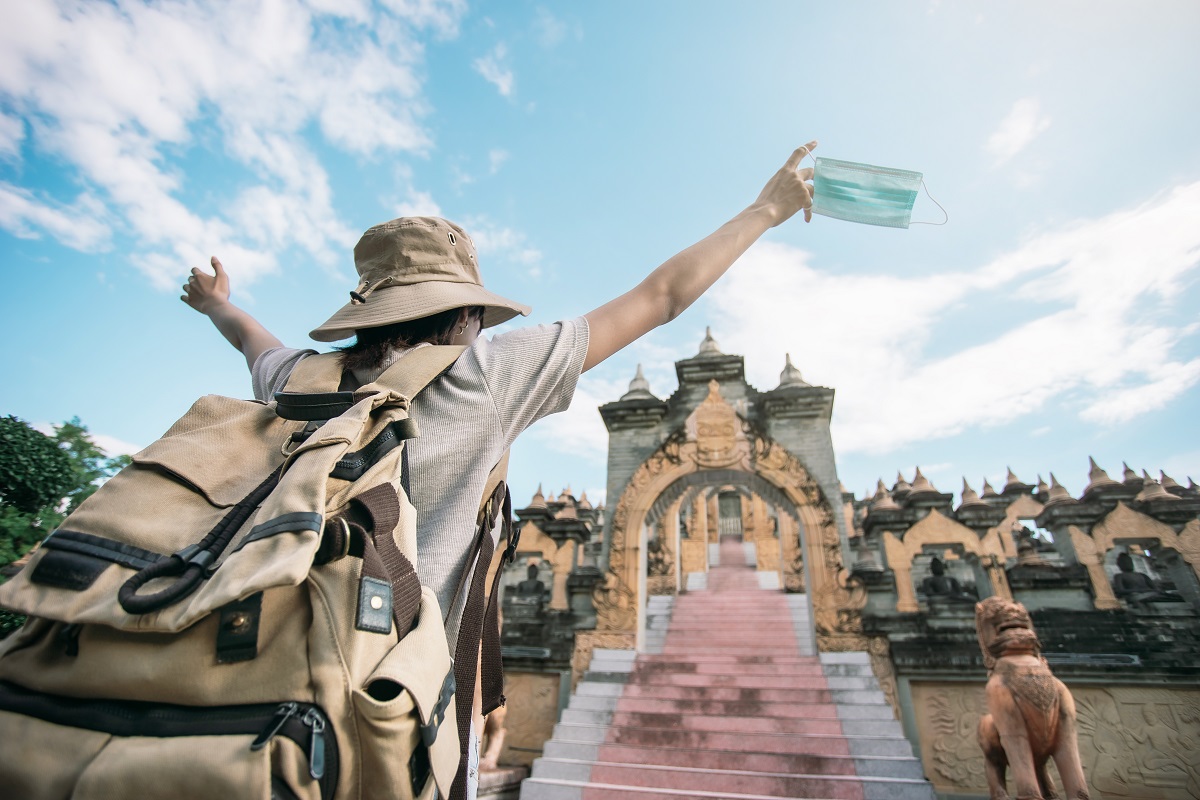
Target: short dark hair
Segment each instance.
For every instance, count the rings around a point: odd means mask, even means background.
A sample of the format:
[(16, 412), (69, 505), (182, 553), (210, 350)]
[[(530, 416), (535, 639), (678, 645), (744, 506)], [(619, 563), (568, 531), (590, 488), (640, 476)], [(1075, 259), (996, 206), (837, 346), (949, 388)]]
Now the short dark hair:
[[(422, 318), (381, 326), (356, 330), (355, 343), (339, 348), (341, 365), (344, 370), (375, 369), (381, 367), (392, 350), (409, 347), (425, 342), (437, 345), (449, 344), (453, 336), (461, 308), (456, 308)], [(468, 308), (469, 316), (483, 320), (484, 307), (476, 306)]]

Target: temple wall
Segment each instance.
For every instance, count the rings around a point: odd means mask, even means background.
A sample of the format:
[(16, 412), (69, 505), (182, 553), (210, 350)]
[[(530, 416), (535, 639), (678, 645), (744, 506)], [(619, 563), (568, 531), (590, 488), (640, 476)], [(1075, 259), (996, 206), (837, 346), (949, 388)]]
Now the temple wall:
[(530, 766), (533, 760), (541, 755), (544, 742), (552, 738), (554, 726), (558, 718), (564, 676), (558, 673), (506, 671), (505, 692), (507, 699), (506, 732), (505, 745), (500, 757), (500, 764)]
[[(1104, 685), (1068, 683), (1076, 702), (1080, 755), (1093, 800), (1187, 800), (1200, 795), (1200, 689), (1169, 688), (1159, 684)], [(983, 679), (975, 682), (904, 679), (899, 683), (908, 723), (927, 775), (942, 799), (987, 797), (987, 789), (982, 752), (975, 737), (979, 719), (985, 712)], [(1050, 775), (1057, 785), (1062, 786), (1051, 761)]]

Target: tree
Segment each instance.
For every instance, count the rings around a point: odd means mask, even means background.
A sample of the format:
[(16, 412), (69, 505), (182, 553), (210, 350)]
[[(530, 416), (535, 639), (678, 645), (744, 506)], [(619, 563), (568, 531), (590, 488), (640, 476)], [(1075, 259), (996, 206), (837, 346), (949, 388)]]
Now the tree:
[(21, 420), (11, 415), (0, 419), (0, 504), (30, 515), (58, 501), (71, 490), (75, 477), (75, 469), (69, 457), (58, 445), (56, 440), (34, 429)]
[(0, 421), (0, 567), (19, 558), (53, 530), (109, 477), (131, 461), (128, 456), (109, 457), (92, 439), (78, 417), (57, 426), (52, 437), (39, 433), (22, 421), (10, 416)]
[[(129, 456), (109, 457), (92, 439), (77, 416), (55, 428), (54, 436), (46, 436), (15, 417), (0, 418), (0, 568), (17, 560), (55, 529), (64, 518), (97, 489), (109, 477), (130, 462)], [(24, 616), (0, 608), (0, 640), (24, 624)]]

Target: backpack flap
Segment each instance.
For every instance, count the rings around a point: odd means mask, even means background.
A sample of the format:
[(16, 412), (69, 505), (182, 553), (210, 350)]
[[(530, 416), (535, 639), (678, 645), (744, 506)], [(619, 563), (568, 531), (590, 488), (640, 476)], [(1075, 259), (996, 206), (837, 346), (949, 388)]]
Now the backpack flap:
[[(303, 423), (280, 419), (267, 404), (214, 397), (202, 398), (164, 437), (134, 457), (134, 461), (85, 502), (41, 546), (26, 569), (0, 588), (0, 604), (22, 613), (73, 623), (95, 623), (137, 631), (178, 632), (227, 604), (267, 588), (300, 584), (311, 568), (324, 522), (329, 478), (343, 462), (365, 463), (362, 453), (374, 439), (403, 436), (408, 399), (392, 390), (365, 394), (348, 412), (324, 425), (294, 450), (290, 435), (302, 429)], [(197, 580), (165, 606), (144, 612), (130, 611), (120, 597), (123, 587), (139, 601), (171, 590), (185, 574)], [(224, 525), (225, 544), (212, 552), (196, 552), (197, 542), (206, 542)], [(162, 576), (144, 580), (131, 592), (125, 585), (158, 565)], [(271, 488), (264, 479), (279, 473), (278, 484)], [(266, 488), (265, 498), (252, 495)], [(381, 460), (398, 453), (394, 447)]]

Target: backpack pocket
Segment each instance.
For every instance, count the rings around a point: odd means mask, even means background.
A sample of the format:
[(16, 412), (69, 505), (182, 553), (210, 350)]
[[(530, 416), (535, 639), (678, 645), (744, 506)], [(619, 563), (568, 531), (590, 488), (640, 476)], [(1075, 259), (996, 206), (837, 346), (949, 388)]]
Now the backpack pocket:
[(333, 732), (323, 711), (315, 705), (295, 702), (215, 707), (195, 707), (127, 701), (86, 700), (38, 693), (0, 682), (0, 737), (6, 744), (0, 751), (0, 785), (29, 800), (103, 800), (116, 797), (161, 798), (175, 800), (332, 800), (338, 777), (338, 754)]
[[(384, 658), (362, 687), (353, 693), (361, 752), (362, 796), (365, 800), (404, 800), (433, 797), (435, 788), (447, 797), (458, 767), (459, 747), (456, 724), (453, 670), (438, 604), (431, 590), (423, 587), (421, 608), (417, 624)], [(412, 753), (409, 758), (398, 758), (396, 753)]]

